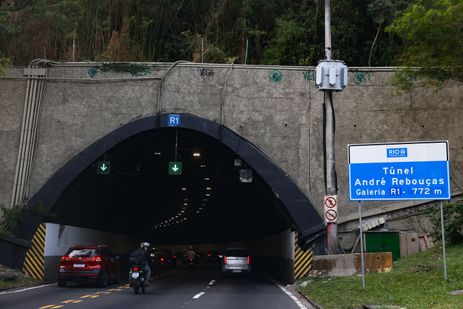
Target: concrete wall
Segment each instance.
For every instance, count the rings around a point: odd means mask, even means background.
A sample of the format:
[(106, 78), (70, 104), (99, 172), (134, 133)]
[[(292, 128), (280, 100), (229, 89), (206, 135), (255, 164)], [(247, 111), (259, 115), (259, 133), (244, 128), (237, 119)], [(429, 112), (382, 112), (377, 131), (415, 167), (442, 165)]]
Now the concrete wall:
[(21, 77), (21, 70), (16, 69), (10, 71), (7, 78), (4, 77), (0, 79), (0, 172), (0, 205), (9, 206), (11, 198), (14, 178), (20, 140), (21, 126), (23, 114), (26, 85), (27, 81), (24, 79), (16, 79)]
[[(162, 112), (191, 113), (217, 122), (221, 121), (220, 104), (224, 102), (224, 124), (257, 146), (296, 181), (300, 188), (312, 198), (321, 213), (324, 189), (323, 150), (323, 94), (314, 87), (312, 67), (235, 66), (221, 65), (193, 64), (176, 66), (165, 79), (162, 95)], [(338, 179), (340, 219), (356, 215), (357, 205), (348, 201), (347, 164), (347, 144), (356, 143), (446, 139), (450, 142), (452, 188), (460, 193), (463, 183), (463, 85), (452, 81), (445, 84), (442, 89), (429, 89), (421, 85), (407, 93), (399, 94), (389, 81), (393, 72), (385, 69), (351, 69), (349, 85), (343, 92), (334, 94), (336, 117), (336, 163)], [(167, 71), (168, 65), (150, 64), (151, 72), (137, 78), (127, 73), (102, 72), (91, 68), (96, 64), (68, 64), (49, 68), (39, 134), (39, 141), (29, 192), (31, 196), (66, 162), (96, 140), (132, 119), (157, 113), (159, 78)], [(20, 123), (26, 82), (22, 79), (13, 79), (21, 70), (11, 70), (7, 78), (0, 78), (0, 171), (0, 203), (9, 204), (19, 140)], [(365, 203), (365, 211), (383, 206), (387, 203)]]

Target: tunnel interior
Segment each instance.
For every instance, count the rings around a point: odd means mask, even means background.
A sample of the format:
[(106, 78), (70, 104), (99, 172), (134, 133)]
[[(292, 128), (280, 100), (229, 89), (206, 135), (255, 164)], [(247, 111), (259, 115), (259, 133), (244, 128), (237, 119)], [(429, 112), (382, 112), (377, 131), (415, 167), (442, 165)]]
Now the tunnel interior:
[[(197, 243), (215, 243), (258, 238), (274, 234), (292, 227), (291, 220), (282, 202), (262, 177), (247, 162), (219, 140), (201, 132), (185, 128), (173, 128), (164, 127), (144, 131), (129, 137), (107, 150), (80, 172), (64, 190), (51, 208), (47, 221), (122, 234), (166, 244)], [(169, 174), (169, 162), (182, 162), (181, 174), (173, 175)], [(97, 171), (102, 161), (109, 162), (109, 174), (99, 174)], [(247, 173), (245, 179), (240, 178), (240, 173)], [(252, 174), (252, 182), (249, 177), (249, 169)]]

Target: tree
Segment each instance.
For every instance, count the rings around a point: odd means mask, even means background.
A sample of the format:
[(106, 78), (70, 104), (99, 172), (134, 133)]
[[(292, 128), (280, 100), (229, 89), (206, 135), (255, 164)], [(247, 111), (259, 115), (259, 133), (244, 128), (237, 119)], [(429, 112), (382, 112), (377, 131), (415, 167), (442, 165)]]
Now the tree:
[(403, 41), (402, 51), (397, 59), (397, 64), (405, 67), (398, 75), (398, 80), (402, 87), (406, 88), (410, 86), (410, 78), (416, 77), (442, 82), (448, 79), (463, 81), (463, 2), (459, 0), (421, 0), (416, 3), (410, 5), (408, 9), (389, 26), (386, 30), (399, 36)]

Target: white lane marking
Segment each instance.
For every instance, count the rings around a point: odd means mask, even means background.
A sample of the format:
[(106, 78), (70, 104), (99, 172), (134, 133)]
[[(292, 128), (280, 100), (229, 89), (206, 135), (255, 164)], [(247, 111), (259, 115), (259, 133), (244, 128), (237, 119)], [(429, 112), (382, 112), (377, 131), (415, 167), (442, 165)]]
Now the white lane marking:
[(211, 280), (209, 284), (209, 286), (212, 286), (215, 282), (215, 280)]
[(31, 290), (46, 287), (56, 285), (56, 283), (52, 283), (54, 284), (49, 284), (37, 286), (27, 288), (16, 290), (1, 292), (0, 291), (0, 295), (6, 294), (10, 294), (22, 292)]
[(203, 295), (204, 293), (205, 295), (205, 292), (201, 292), (197, 294), (193, 297), (193, 299), (197, 299)]
[(289, 291), (289, 290), (282, 286), (278, 284), (277, 284), (283, 292), (284, 291), (299, 307), (299, 308), (303, 309), (307, 309), (307, 307), (303, 305), (301, 301)]

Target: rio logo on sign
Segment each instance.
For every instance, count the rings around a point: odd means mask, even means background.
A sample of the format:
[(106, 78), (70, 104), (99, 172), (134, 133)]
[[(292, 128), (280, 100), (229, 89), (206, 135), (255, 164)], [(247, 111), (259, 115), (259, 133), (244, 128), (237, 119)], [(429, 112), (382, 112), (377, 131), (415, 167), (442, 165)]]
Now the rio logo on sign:
[(387, 157), (389, 158), (406, 157), (407, 157), (407, 148), (387, 148)]

